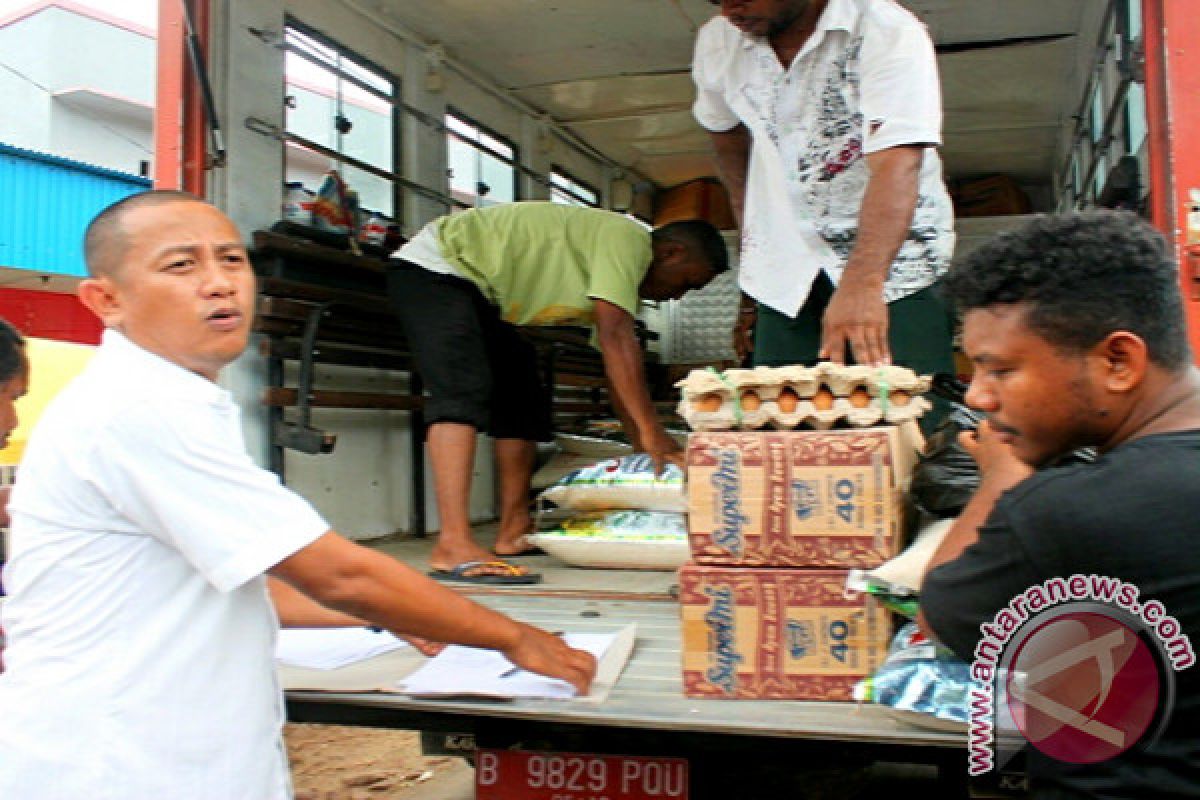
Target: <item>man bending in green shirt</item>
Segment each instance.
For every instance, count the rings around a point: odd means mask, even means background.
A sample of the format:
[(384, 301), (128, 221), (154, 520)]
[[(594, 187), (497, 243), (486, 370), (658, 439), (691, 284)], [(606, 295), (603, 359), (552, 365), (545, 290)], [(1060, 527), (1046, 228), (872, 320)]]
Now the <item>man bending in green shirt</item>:
[[(434, 577), (465, 582), (501, 584), (538, 582), (542, 577), (501, 560), (531, 549), (523, 537), (532, 529), (528, 501), (536, 442), (552, 439), (550, 394), (541, 382), (534, 347), (519, 334), (515, 325), (592, 325), (609, 382), (611, 400), (636, 450), (651, 454), (657, 467), (680, 459), (680, 448), (659, 423), (645, 383), (642, 351), (633, 326), (640, 299), (659, 301), (681, 298), (688, 290), (702, 288), (729, 266), (725, 244), (717, 229), (702, 220), (671, 223), (651, 232), (617, 213), (534, 201), (470, 210), (436, 219), (394, 255), (388, 281), (390, 299), (411, 344), (416, 364), (430, 394), (426, 406), (429, 450), (442, 529), (429, 561)], [(500, 527), (492, 554), (472, 540), (469, 519), (469, 494), (477, 431), (493, 436), (500, 482)]]

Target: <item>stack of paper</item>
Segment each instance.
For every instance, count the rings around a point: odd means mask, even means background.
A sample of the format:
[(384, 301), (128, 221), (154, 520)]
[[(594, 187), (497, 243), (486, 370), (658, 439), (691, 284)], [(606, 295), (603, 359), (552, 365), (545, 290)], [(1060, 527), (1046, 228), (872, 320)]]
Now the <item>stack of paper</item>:
[(282, 686), (288, 690), (348, 692), (395, 692), (424, 697), (474, 697), (492, 700), (524, 698), (573, 699), (577, 703), (602, 704), (614, 687), (634, 650), (637, 626), (632, 623), (613, 633), (566, 633), (562, 638), (570, 645), (590, 652), (598, 661), (597, 672), (586, 697), (577, 697), (569, 683), (522, 671), (497, 652), (450, 645), (441, 654), (429, 660), (391, 635), (362, 629), (282, 630), (277, 653)]
[[(450, 646), (399, 683), (397, 688), (406, 694), (425, 697), (448, 696), (474, 696), (508, 698), (573, 698), (577, 693), (568, 682), (539, 675), (519, 669), (498, 652), (460, 646)], [(601, 665), (591, 695), (602, 689), (605, 694), (620, 673), (632, 650), (636, 628), (632, 625), (616, 633), (567, 633), (562, 636), (569, 646), (590, 652)], [(609, 671), (603, 668), (608, 663), (612, 663)]]
[(311, 669), (332, 670), (368, 659), (408, 646), (407, 642), (386, 631), (381, 631), (360, 627), (346, 628), (296, 628), (284, 629), (279, 632), (276, 648), (276, 660), (284, 664)]

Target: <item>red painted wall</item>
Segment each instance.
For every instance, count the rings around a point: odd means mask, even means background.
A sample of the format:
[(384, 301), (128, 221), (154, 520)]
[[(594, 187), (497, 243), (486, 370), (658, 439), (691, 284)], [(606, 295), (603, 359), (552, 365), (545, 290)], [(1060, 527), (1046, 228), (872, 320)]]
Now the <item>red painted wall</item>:
[(73, 294), (15, 289), (0, 289), (0, 316), (7, 320), (26, 336), (95, 345), (99, 344), (103, 327), (97, 317), (85, 308)]
[(1194, 0), (1144, 0), (1145, 62), (1147, 109), (1150, 139), (1150, 193), (1152, 220), (1174, 245), (1180, 262), (1180, 281), (1194, 359), (1200, 359), (1200, 228), (1196, 228), (1191, 192), (1200, 188), (1200, 149), (1196, 145), (1200, 132), (1200, 20)]

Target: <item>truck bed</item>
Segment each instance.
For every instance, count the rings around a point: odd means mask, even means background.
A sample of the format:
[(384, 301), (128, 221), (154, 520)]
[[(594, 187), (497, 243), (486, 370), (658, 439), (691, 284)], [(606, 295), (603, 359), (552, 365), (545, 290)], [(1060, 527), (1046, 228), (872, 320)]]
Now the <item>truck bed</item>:
[(630, 661), (605, 703), (597, 705), (547, 700), (488, 701), (484, 700), (420, 699), (386, 693), (288, 691), (289, 717), (295, 721), (331, 722), (471, 733), (493, 721), (573, 728), (638, 730), (729, 737), (767, 738), (949, 751), (965, 749), (965, 733), (916, 726), (883, 707), (853, 703), (695, 699), (683, 696), (680, 663), (680, 628), (677, 602), (657, 599), (612, 599), (577, 596), (496, 593), (475, 596), (479, 602), (542, 628), (557, 630), (612, 632), (632, 621), (638, 623), (637, 643)]

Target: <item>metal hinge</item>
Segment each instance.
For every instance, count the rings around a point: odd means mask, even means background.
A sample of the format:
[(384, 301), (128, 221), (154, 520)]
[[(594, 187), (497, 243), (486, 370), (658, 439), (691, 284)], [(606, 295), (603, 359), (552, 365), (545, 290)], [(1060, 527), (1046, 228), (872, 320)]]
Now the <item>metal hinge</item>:
[(280, 127), (254, 116), (251, 116), (244, 119), (244, 125), (248, 130), (279, 141), (285, 140), (285, 135), (284, 130)]

